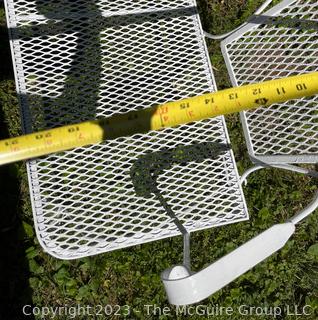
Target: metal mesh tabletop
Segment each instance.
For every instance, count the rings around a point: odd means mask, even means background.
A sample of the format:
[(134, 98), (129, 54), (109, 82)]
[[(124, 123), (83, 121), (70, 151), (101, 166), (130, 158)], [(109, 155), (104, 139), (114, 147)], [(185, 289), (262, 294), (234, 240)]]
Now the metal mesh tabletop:
[[(309, 72), (318, 71), (318, 3), (314, 0), (289, 0), (282, 3), (260, 16), (253, 18), (250, 23), (231, 36), (221, 44), (233, 85), (240, 85), (283, 77)], [(249, 151), (252, 156), (270, 163), (313, 163), (318, 162), (318, 98), (316, 96), (283, 103), (266, 108), (260, 108), (256, 110), (242, 113), (242, 119)]]
[[(29, 132), (135, 110), (215, 90), (215, 85), (194, 1), (137, 1), (127, 0), (105, 1), (82, 1), (6, 0), (6, 4), (18, 93), (20, 97), (25, 131)], [(141, 192), (143, 181), (149, 169), (149, 162), (137, 172), (131, 172), (146, 155), (153, 155), (153, 161), (167, 157), (167, 161), (156, 179), (157, 189), (187, 230), (192, 231), (247, 219), (247, 213), (232, 152), (227, 147), (229, 142), (223, 116), (171, 129), (127, 137), (44, 157), (28, 163), (29, 182), (35, 223), (38, 237), (43, 247), (52, 255), (67, 259), (95, 254), (180, 234), (172, 220), (167, 214), (154, 193)], [(221, 144), (226, 148), (218, 149)]]

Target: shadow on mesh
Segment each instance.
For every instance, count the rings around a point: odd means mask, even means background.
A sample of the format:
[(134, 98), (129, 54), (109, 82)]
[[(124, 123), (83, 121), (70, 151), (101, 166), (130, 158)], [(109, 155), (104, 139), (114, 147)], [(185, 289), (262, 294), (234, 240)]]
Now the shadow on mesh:
[[(132, 82), (113, 72), (110, 76), (105, 68), (105, 64), (110, 54), (103, 57), (102, 48), (105, 43), (101, 36), (101, 32), (110, 27), (114, 28), (133, 25), (142, 25), (149, 21), (159, 21), (168, 17), (190, 16), (196, 13), (196, 9), (192, 7), (179, 9), (170, 9), (154, 12), (129, 13), (118, 16), (103, 16), (96, 0), (79, 1), (75, 0), (61, 0), (55, 1), (35, 0), (37, 14), (44, 16), (47, 20), (36, 20), (31, 24), (24, 24), (16, 28), (11, 28), (11, 37), (25, 43), (32, 42), (33, 50), (39, 38), (39, 56), (27, 62), (28, 73), (27, 86), (27, 94), (20, 98), (24, 109), (25, 117), (31, 117), (32, 127), (26, 128), (28, 132), (46, 129), (69, 124), (95, 119), (98, 107), (102, 100), (107, 98), (107, 103), (112, 103), (112, 96), (104, 97), (101, 88), (110, 83), (116, 82), (120, 84), (118, 90), (122, 91), (122, 101), (113, 101), (122, 111), (122, 106), (128, 98), (125, 94), (125, 86), (134, 86)], [(54, 51), (54, 40), (51, 36), (59, 36), (59, 43)], [(46, 41), (50, 49), (46, 52), (44, 46)], [(109, 110), (113, 110), (114, 106), (109, 105)], [(148, 81), (146, 74), (144, 79), (139, 80)], [(63, 40), (66, 44), (61, 47)], [(65, 55), (61, 50), (65, 50)]]
[(185, 164), (189, 162), (202, 162), (207, 159), (215, 159), (220, 155), (231, 149), (228, 144), (224, 144), (209, 142), (207, 143), (196, 144), (187, 146), (181, 145), (173, 149), (169, 149), (151, 153), (145, 155), (136, 160), (130, 171), (131, 178), (133, 183), (136, 194), (143, 197), (148, 197), (159, 192), (157, 185), (157, 179), (160, 174), (178, 164)]
[(221, 154), (231, 149), (230, 146), (226, 144), (207, 142), (209, 143), (204, 143), (187, 146), (181, 145), (173, 149), (169, 149), (151, 153), (149, 153), (137, 160), (132, 167), (130, 173), (134, 188), (137, 195), (143, 197), (148, 198), (153, 194), (159, 202), (166, 212), (168, 216), (172, 219), (182, 233), (186, 232), (184, 228), (174, 212), (161, 193), (157, 186), (157, 178), (166, 170), (170, 169), (175, 165), (186, 164), (190, 162), (202, 162), (207, 159), (215, 159)]

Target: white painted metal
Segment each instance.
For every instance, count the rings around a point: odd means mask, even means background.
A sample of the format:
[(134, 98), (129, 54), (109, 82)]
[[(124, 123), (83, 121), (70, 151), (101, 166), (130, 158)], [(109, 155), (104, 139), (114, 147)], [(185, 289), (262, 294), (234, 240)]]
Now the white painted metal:
[[(262, 15), (254, 17), (249, 23), (222, 42), (222, 49), (233, 85), (241, 85), (314, 71), (318, 71), (318, 2), (314, 0), (284, 0), (278, 5)], [(268, 163), (318, 163), (318, 96), (311, 97), (258, 109), (254, 111), (243, 112), (241, 116), (249, 153), (253, 157)], [(277, 17), (277, 21), (270, 21), (268, 17)]]
[(297, 224), (299, 223), (306, 218), (318, 208), (318, 191), (317, 191), (313, 200), (310, 204), (298, 213), (293, 217), (291, 218), (291, 222), (295, 224)]
[[(76, 122), (108, 116), (212, 91), (216, 89), (199, 19), (197, 14), (195, 0), (159, 0), (155, 1), (107, 0), (52, 1), (42, 0), (5, 0), (17, 83), (17, 89), (21, 103), (25, 132), (29, 132)], [(224, 118), (220, 117), (171, 129), (118, 139), (41, 158), (28, 163), (29, 181), (37, 236), (44, 249), (52, 255), (65, 259), (77, 258), (126, 247), (180, 234), (172, 219), (167, 214), (153, 194), (146, 198), (136, 195), (130, 173), (131, 169), (136, 160), (148, 153), (173, 149), (181, 145), (190, 145), (215, 142), (229, 144)], [(244, 220), (248, 217), (232, 151), (226, 151), (218, 156), (205, 159), (204, 161), (173, 165), (163, 172), (158, 179), (158, 188), (178, 218), (189, 232)]]
[(164, 284), (168, 297), (170, 303), (176, 305), (184, 305), (196, 303), (208, 297), (225, 286), (250, 269), (283, 247), (295, 231), (295, 225), (299, 223), (315, 211), (318, 207), (318, 192), (316, 192), (312, 202), (288, 221), (282, 224), (277, 224), (268, 229), (210, 265), (201, 271), (194, 273), (184, 266), (177, 266), (167, 269), (162, 273), (161, 278)]
[(242, 174), (241, 179), (240, 177), (241, 184), (247, 184), (247, 179), (250, 174), (261, 169), (268, 168), (277, 168), (281, 169), (295, 172), (307, 175), (314, 178), (318, 178), (318, 172), (308, 169), (293, 165), (285, 164), (271, 164), (269, 165), (265, 163), (263, 164), (256, 165), (248, 169)]
[(282, 248), (294, 232), (295, 228), (294, 223), (289, 222), (275, 225), (262, 233), (202, 270), (192, 275), (185, 267), (179, 266), (169, 269), (163, 272), (161, 277), (165, 287), (168, 297), (170, 303), (176, 305), (184, 305), (196, 303), (208, 297), (271, 255), (275, 252)]
[[(247, 22), (244, 22), (243, 24), (232, 30), (226, 33), (217, 35), (206, 32), (204, 32), (205, 37), (215, 40), (220, 40), (224, 39), (240, 29), (244, 26), (247, 25)], [(267, 0), (255, 11), (254, 15), (258, 15), (262, 13), (273, 1), (274, 0)]]

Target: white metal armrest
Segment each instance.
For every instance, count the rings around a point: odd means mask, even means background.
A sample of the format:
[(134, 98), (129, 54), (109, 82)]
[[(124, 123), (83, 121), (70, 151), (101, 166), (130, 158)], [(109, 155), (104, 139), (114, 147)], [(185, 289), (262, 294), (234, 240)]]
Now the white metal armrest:
[(177, 266), (166, 270), (162, 273), (161, 277), (167, 293), (168, 297), (170, 303), (176, 305), (185, 305), (198, 302), (206, 298), (220, 289), (277, 251), (283, 247), (295, 231), (295, 225), (314, 211), (318, 206), (318, 193), (317, 191), (314, 200), (304, 209), (297, 214), (289, 221), (285, 223), (275, 225), (260, 234), (199, 272), (192, 274), (185, 266)]

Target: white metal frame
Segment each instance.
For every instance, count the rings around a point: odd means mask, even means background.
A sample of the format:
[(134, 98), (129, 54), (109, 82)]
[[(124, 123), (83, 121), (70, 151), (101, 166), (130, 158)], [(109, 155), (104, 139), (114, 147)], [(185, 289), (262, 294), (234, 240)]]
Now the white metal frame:
[[(296, 224), (313, 212), (318, 207), (318, 192), (310, 205), (284, 224), (274, 226), (201, 271), (192, 273), (190, 263), (190, 232), (208, 227), (246, 220), (248, 218), (242, 192), (241, 183), (245, 182), (248, 175), (261, 168), (273, 166), (295, 171), (317, 177), (317, 173), (286, 164), (286, 162), (318, 162), (318, 155), (302, 156), (255, 157), (248, 129), (247, 121), (244, 112), (241, 116), (250, 156), (257, 165), (249, 170), (242, 176), (240, 182), (235, 163), (233, 154), (231, 150), (222, 159), (232, 163), (225, 169), (226, 173), (231, 166), (232, 178), (227, 180), (228, 185), (235, 185), (235, 190), (239, 192), (242, 198), (238, 203), (243, 214), (237, 219), (232, 217), (215, 223), (191, 227), (191, 223), (185, 223), (177, 216), (171, 215), (167, 220), (170, 230), (150, 236), (135, 238), (131, 241), (123, 241), (114, 246), (105, 247), (101, 242), (92, 249), (86, 246), (72, 251), (56, 249), (56, 243), (47, 240), (50, 236), (50, 228), (59, 227), (59, 222), (63, 225), (66, 215), (62, 215), (61, 221), (55, 220), (52, 225), (47, 225), (43, 213), (45, 205), (45, 198), (41, 184), (41, 165), (51, 161), (51, 165), (57, 165), (53, 157), (29, 162), (27, 167), (37, 236), (42, 246), (52, 255), (59, 258), (72, 259), (121, 248), (137, 244), (160, 239), (182, 233), (184, 238), (184, 258), (183, 265), (171, 268), (163, 272), (162, 279), (170, 302), (177, 305), (195, 303), (207, 297), (281, 248), (294, 232)], [(27, 76), (23, 67), (23, 46), (12, 29), (19, 28), (18, 23), (31, 19), (35, 23), (45, 23), (46, 17), (32, 13), (28, 16), (22, 16), (15, 18), (16, 9), (13, 0), (5, 1), (11, 40), (11, 48), (14, 55), (13, 61), (18, 92), (24, 118), (24, 132), (32, 131), (29, 112), (26, 101), (29, 92), (25, 80)], [(205, 44), (200, 43), (200, 54), (206, 61), (205, 67), (210, 91), (216, 88), (211, 66)], [(227, 56), (226, 45), (246, 32), (257, 27), (257, 24), (247, 23), (233, 33), (222, 43), (223, 53)], [(77, 157), (79, 153), (85, 154), (85, 149), (78, 149), (64, 154), (60, 159), (62, 163)], [(295, 0), (286, 0), (267, 12), (268, 15), (275, 15)], [(223, 142), (230, 142), (223, 117), (219, 117), (218, 127), (222, 129)], [(193, 21), (196, 26), (197, 42), (203, 34), (199, 20), (195, 17)], [(233, 85), (238, 85), (232, 69), (230, 61), (226, 59)], [(182, 128), (190, 135), (195, 128), (191, 126)], [(267, 0), (257, 13), (261, 12), (271, 2)], [(161, 139), (154, 133), (150, 133), (149, 139)], [(171, 170), (167, 173), (166, 178), (176, 173)], [(148, 11), (139, 9), (136, 14), (146, 13)], [(102, 16), (112, 16), (111, 12), (104, 12)], [(189, 4), (196, 5), (195, 1), (189, 0)], [(124, 10), (119, 12), (125, 14), (130, 13)], [(142, 143), (142, 139), (137, 141), (137, 145)], [(54, 231), (54, 236), (58, 236), (58, 231)], [(97, 152), (106, 152), (104, 148)], [(153, 149), (145, 148), (143, 152)], [(75, 230), (76, 226), (69, 230)], [(200, 175), (194, 178), (199, 179)], [(156, 9), (156, 13), (160, 11)], [(83, 219), (87, 218), (83, 215)]]
[[(241, 112), (240, 115), (248, 150), (251, 160), (254, 162), (260, 161), (267, 164), (282, 164), (293, 163), (297, 164), (304, 163), (318, 163), (318, 154), (296, 154), (290, 155), (286, 154), (262, 155), (255, 154), (253, 143), (251, 138), (250, 127), (246, 115), (249, 112)], [(239, 85), (228, 50), (229, 46), (238, 39), (247, 33), (258, 29), (262, 21), (266, 24), (265, 20), (267, 19), (260, 16), (256, 16), (249, 19), (250, 22), (239, 28), (221, 43), (221, 48), (228, 70), (229, 76), (234, 87)], [(274, 17), (291, 5), (297, 2), (297, 0), (285, 0), (263, 14), (265, 17), (272, 16)]]
[[(63, 13), (45, 12), (47, 0), (5, 0), (18, 94), (20, 98), (25, 133), (62, 124), (71, 116), (71, 122), (89, 120), (92, 116), (83, 106), (78, 110), (67, 107), (74, 99), (78, 105), (90, 99), (90, 95), (81, 90), (81, 99), (68, 95), (63, 99), (65, 81), (73, 89), (69, 81), (69, 71), (76, 47), (76, 34), (83, 29), (88, 30), (85, 21), (96, 15), (91, 22), (105, 17), (107, 32), (102, 31), (103, 45), (95, 51), (103, 50), (102, 78), (107, 85), (100, 89), (95, 117), (105, 117), (114, 113), (127, 112), (127, 107), (137, 109), (215, 90), (215, 82), (194, 0), (183, 0), (175, 3), (165, 0), (154, 2), (143, 0), (135, 4), (128, 0), (117, 0), (111, 3), (100, 0), (89, 1), (79, 0), (76, 5), (80, 13), (69, 13), (67, 7)], [(150, 132), (142, 136), (135, 136), (77, 149), (28, 162), (27, 167), (36, 233), (42, 247), (53, 256), (64, 259), (74, 259), (178, 235), (181, 233), (153, 195), (149, 199), (137, 197), (132, 186), (128, 168), (140, 157), (147, 153), (183, 145), (214, 142), (230, 144), (224, 117), (213, 119), (158, 132)], [(188, 232), (194, 231), (249, 219), (232, 150), (228, 150), (218, 158), (170, 168), (162, 174), (159, 187)], [(34, 97), (44, 110), (42, 118), (30, 106), (28, 99)], [(56, 24), (60, 33), (47, 36), (40, 31), (47, 23), (51, 24), (50, 33)], [(99, 12), (88, 12), (84, 10), (87, 3), (99, 5)], [(121, 19), (122, 25), (113, 27), (111, 23), (120, 18), (117, 14), (124, 15)], [(60, 28), (66, 17), (71, 30)], [(96, 84), (93, 80), (88, 89), (96, 90)], [(198, 193), (194, 192), (191, 183), (199, 186)], [(201, 188), (208, 195), (202, 200)], [(180, 61), (186, 53), (188, 61)], [(158, 68), (157, 60), (161, 60), (165, 59)], [(114, 6), (118, 6), (118, 12), (113, 11)], [(125, 88), (126, 93), (119, 92), (121, 88)], [(71, 6), (73, 2), (64, 2)], [(221, 206), (222, 210), (215, 210)]]
[[(217, 291), (283, 247), (295, 231), (295, 226), (312, 213), (318, 208), (318, 190), (311, 203), (289, 220), (282, 224), (275, 225), (202, 270), (197, 272), (192, 272), (190, 268), (186, 265), (179, 265), (168, 269), (163, 272), (161, 276), (163, 282), (168, 296), (169, 302), (176, 305), (185, 305), (199, 302)], [(310, 155), (305, 155), (283, 156), (279, 155), (273, 156), (256, 156), (254, 152), (253, 145), (249, 131), (248, 123), (244, 112), (241, 112), (241, 119), (250, 157), (256, 165), (249, 169), (241, 176), (241, 183), (246, 183), (249, 175), (254, 172), (261, 169), (273, 167), (305, 174), (314, 178), (318, 178), (318, 172), (299, 167), (288, 163), (318, 163), (318, 154)], [(245, 33), (258, 27), (259, 23), (248, 23), (243, 25), (231, 32), (224, 35), (215, 36), (205, 33), (208, 38), (217, 39), (221, 39), (227, 36), (229, 37), (222, 42), (221, 46), (232, 82), (234, 86), (238, 85), (227, 50), (227, 45), (238, 38)], [(280, 12), (289, 5), (297, 1), (294, 0), (285, 0), (267, 12), (266, 15), (273, 16)], [(257, 13), (260, 13), (271, 1), (267, 1)]]

